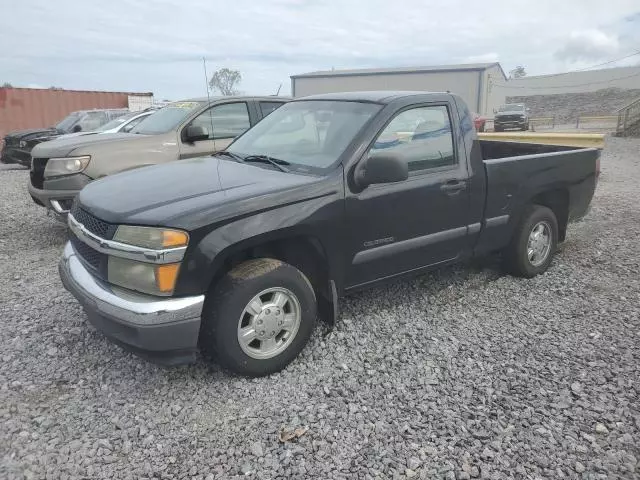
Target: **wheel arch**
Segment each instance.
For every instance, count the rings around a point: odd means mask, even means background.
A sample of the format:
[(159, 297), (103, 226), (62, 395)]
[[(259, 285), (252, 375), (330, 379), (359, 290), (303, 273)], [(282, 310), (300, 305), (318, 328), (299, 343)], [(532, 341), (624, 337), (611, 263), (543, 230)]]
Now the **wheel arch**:
[(558, 226), (558, 241), (565, 241), (569, 215), (569, 192), (567, 188), (556, 188), (541, 192), (534, 196), (529, 203), (544, 206), (552, 210), (556, 218)]
[(284, 229), (258, 235), (230, 245), (218, 253), (214, 258), (210, 267), (211, 276), (208, 282), (208, 292), (212, 289), (226, 274), (238, 265), (248, 260), (260, 258), (273, 258), (289, 264), (301, 271), (310, 281), (316, 295), (320, 317), (332, 324), (337, 320), (337, 293), (335, 277), (336, 273), (332, 271), (327, 250), (322, 240), (312, 233), (296, 229)]

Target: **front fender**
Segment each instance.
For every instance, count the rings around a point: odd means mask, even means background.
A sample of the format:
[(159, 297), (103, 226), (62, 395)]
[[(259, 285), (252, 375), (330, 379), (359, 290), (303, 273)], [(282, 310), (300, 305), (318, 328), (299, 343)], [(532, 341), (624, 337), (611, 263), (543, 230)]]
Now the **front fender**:
[(192, 232), (190, 246), (185, 256), (176, 291), (176, 295), (189, 295), (206, 293), (210, 287), (212, 280), (230, 257), (240, 252), (258, 248), (270, 242), (303, 237), (313, 239), (327, 259), (329, 275), (338, 285), (342, 284), (342, 251), (340, 247), (343, 243), (344, 198), (341, 190), (337, 189), (317, 197), (235, 219), (212, 230)]

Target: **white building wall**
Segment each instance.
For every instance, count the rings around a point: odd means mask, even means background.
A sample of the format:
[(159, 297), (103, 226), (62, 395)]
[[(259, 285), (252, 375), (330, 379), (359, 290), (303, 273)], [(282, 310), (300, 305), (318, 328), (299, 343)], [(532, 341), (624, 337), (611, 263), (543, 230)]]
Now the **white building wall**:
[(352, 91), (369, 91), (382, 90), (427, 91), (441, 92), (448, 91), (460, 95), (467, 103), (472, 111), (476, 111), (478, 107), (481, 71), (454, 71), (450, 72), (387, 73), (360, 75), (338, 75), (319, 77), (304, 77), (292, 78), (292, 93), (294, 97), (299, 97), (316, 94)]

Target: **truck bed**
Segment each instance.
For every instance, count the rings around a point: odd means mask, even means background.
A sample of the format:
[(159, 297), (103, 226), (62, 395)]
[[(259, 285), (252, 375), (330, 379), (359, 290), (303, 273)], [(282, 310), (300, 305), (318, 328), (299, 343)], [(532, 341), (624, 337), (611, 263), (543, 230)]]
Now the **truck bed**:
[[(596, 186), (599, 164), (600, 150), (595, 148), (583, 148), (510, 142), (486, 141), (479, 140), (486, 173), (486, 197), (484, 213), (485, 225), (477, 244), (476, 253), (483, 253), (505, 247), (515, 226), (515, 221), (528, 203), (550, 204), (559, 205), (565, 218), (558, 218), (560, 224), (579, 219), (586, 214)], [(564, 237), (564, 231), (559, 233)]]

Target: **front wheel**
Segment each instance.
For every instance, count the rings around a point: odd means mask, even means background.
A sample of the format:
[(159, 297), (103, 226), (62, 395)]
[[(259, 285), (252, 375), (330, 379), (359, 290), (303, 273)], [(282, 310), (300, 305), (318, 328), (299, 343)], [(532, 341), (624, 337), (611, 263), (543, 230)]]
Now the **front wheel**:
[(307, 277), (293, 266), (274, 259), (262, 258), (244, 262), (227, 273), (209, 293), (203, 314), (200, 336), (200, 348), (206, 356), (216, 358), (222, 366), (238, 374), (256, 377), (270, 374), (279, 371), (289, 364), (302, 350), (310, 338), (316, 319), (317, 306), (314, 291)]
[(525, 211), (509, 245), (504, 252), (504, 263), (507, 271), (516, 276), (530, 278), (545, 272), (549, 266), (557, 246), (558, 236), (558, 228), (556, 216), (551, 209), (540, 205), (532, 205)]

